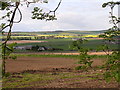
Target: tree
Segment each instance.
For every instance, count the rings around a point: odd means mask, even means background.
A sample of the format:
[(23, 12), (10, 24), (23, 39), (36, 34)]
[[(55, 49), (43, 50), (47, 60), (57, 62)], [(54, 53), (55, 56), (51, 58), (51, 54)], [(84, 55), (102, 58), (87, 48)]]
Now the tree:
[(83, 47), (83, 44), (87, 42), (87, 40), (85, 39), (79, 38), (81, 39), (79, 39), (75, 41), (74, 40), (71, 46), (71, 48), (76, 49), (78, 50), (79, 54), (79, 59), (78, 64), (83, 64), (75, 68), (77, 70), (81, 69), (86, 70), (90, 67), (91, 68), (93, 67), (91, 66), (93, 62), (91, 59), (94, 58), (89, 55), (88, 54), (88, 53), (90, 49), (88, 48)]
[[(4, 42), (3, 42), (1, 46), (2, 48), (2, 55), (3, 59), (2, 68), (2, 73), (4, 77), (5, 73), (5, 60), (10, 54), (14, 50), (13, 47), (15, 44), (16, 43), (8, 45), (7, 46), (7, 41), (10, 39), (11, 35), (12, 28), (14, 23), (19, 23), (22, 19), (22, 15), (21, 11), (19, 7), (21, 3), (20, 0), (0, 0), (0, 10), (2, 10), (7, 11), (6, 15), (2, 16), (1, 19), (4, 20), (2, 19), (7, 19), (8, 22), (6, 23), (2, 23), (0, 26), (0, 32), (4, 33), (4, 30), (7, 29), (8, 29), (7, 37), (6, 38)], [(60, 0), (60, 1), (57, 6), (54, 10), (50, 10), (49, 12), (43, 12), (43, 9), (42, 9), (38, 7), (34, 7), (34, 10), (32, 12), (32, 19), (44, 20), (48, 21), (52, 20), (56, 20), (57, 19), (56, 16), (56, 12), (60, 5), (62, 1), (63, 0)], [(33, 0), (33, 2), (29, 2), (29, 0), (24, 0), (24, 3), (25, 1), (28, 8), (29, 6), (29, 4), (34, 3), (48, 3), (48, 1), (46, 0)], [(18, 10), (20, 17), (18, 21), (13, 20), (15, 19), (15, 17), (16, 13)], [(14, 9), (11, 9), (12, 8)]]
[[(107, 46), (106, 42), (104, 46), (103, 44), (103, 51), (106, 52), (108, 60), (106, 62), (104, 66), (105, 66), (106, 70), (106, 72), (104, 74), (106, 80), (109, 81), (113, 79), (114, 79), (118, 82), (118, 86), (120, 89), (120, 49), (118, 45), (118, 49), (117, 50), (112, 52), (112, 54), (109, 54), (109, 50), (110, 48), (108, 44)], [(100, 37), (104, 38), (104, 40), (110, 42), (114, 42), (114, 43), (119, 45), (120, 36), (120, 27), (118, 27), (118, 25), (120, 22), (120, 17), (116, 17), (113, 12), (114, 11), (114, 7), (118, 5), (118, 6), (120, 5), (120, 1), (118, 2), (108, 2), (103, 4), (102, 7), (104, 8), (108, 6), (109, 6), (111, 11), (110, 12), (110, 16), (111, 20), (110, 21), (113, 25), (113, 27), (108, 29), (105, 33), (99, 36)]]

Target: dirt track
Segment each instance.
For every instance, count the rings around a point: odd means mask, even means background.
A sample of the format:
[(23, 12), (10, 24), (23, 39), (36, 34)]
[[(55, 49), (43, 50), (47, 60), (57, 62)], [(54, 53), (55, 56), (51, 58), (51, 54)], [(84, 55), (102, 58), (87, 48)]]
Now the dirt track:
[[(27, 70), (36, 70), (47, 71), (51, 71), (55, 68), (64, 68), (64, 70), (72, 69), (76, 67), (75, 66), (79, 65), (74, 63), (78, 62), (76, 61), (78, 60), (67, 58), (55, 58), (39, 57), (19, 57), (15, 60), (10, 59), (6, 61), (6, 70), (9, 72), (21, 72)], [(102, 60), (98, 59), (93, 60), (95, 61), (93, 64), (93, 66), (100, 65), (102, 64)]]
[(8, 43), (36, 43), (41, 42), (39, 43), (43, 42), (47, 42), (48, 41), (43, 41), (31, 40), (12, 40), (7, 42)]
[[(54, 55), (52, 54), (57, 55), (79, 55), (79, 53), (75, 52), (69, 53), (65, 53), (61, 52), (63, 53), (59, 53), (53, 52), (54, 53), (46, 52), (38, 52), (30, 53), (26, 52), (28, 53), (14, 53), (17, 54), (31, 54), (44, 55)], [(104, 52), (90, 52), (87, 54), (92, 55), (106, 55), (106, 53)], [(112, 52), (109, 52), (110, 55)]]

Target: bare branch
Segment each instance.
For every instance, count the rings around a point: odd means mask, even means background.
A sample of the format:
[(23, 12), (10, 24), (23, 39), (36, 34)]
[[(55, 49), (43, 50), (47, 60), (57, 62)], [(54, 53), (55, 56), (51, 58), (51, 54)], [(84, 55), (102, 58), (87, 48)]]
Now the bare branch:
[(22, 19), (22, 14), (19, 8), (18, 9), (20, 16), (20, 17), (19, 21), (15, 21), (12, 23), (19, 23)]
[(1, 29), (0, 32), (1, 32), (6, 28), (10, 26), (11, 25), (7, 25)]
[[(13, 25), (16, 12), (18, 8), (19, 4), (16, 4), (16, 8), (15, 8), (10, 21), (9, 26), (10, 27), (9, 30), (7, 37), (4, 43), (1, 43), (4, 45), (5, 43), (5, 47), (7, 42), (8, 41), (11, 35), (11, 30)], [(17, 1), (16, 3), (18, 3)]]
[[(56, 14), (56, 12), (58, 8), (59, 8), (62, 1), (63, 0), (60, 0), (60, 1), (57, 6), (53, 11), (49, 11), (48, 15), (49, 14), (53, 12), (55, 18)], [(47, 20), (46, 19), (46, 21), (47, 21)]]
[(63, 0), (60, 0), (59, 4), (58, 5), (54, 11), (55, 12), (59, 7), (62, 1)]
[(59, 7), (62, 1), (63, 0), (60, 0), (60, 1), (57, 6), (54, 10), (55, 11), (50, 11), (49, 13), (53, 12), (55, 17), (55, 13)]

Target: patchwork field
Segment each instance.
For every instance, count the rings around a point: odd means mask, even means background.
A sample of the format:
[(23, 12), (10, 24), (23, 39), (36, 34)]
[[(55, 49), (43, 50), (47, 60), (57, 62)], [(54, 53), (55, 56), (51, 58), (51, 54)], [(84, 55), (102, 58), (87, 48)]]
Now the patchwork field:
[[(21, 88), (21, 90), (24, 88), (116, 88), (118, 87), (118, 83), (114, 81), (114, 80), (108, 83), (106, 82), (104, 77), (103, 75), (105, 71), (102, 66), (105, 62), (107, 60), (106, 55), (106, 53), (102, 51), (97, 51), (101, 45), (105, 43), (102, 38), (98, 38), (99, 34), (105, 32), (103, 31), (88, 31), (84, 32), (80, 31), (55, 31), (51, 32), (47, 31), (49, 32), (20, 32), (16, 32), (12, 33), (12, 36), (10, 41), (8, 41), (8, 45), (9, 45), (14, 42), (18, 43), (14, 47), (18, 48), (13, 50), (15, 51), (10, 55), (12, 56), (16, 56), (18, 57), (14, 60), (10, 58), (6, 60), (6, 70), (7, 72), (6, 77), (3, 78), (3, 89), (10, 88), (14, 88), (11, 90), (16, 90), (16, 88)], [(80, 59), (78, 51), (75, 49), (71, 48), (71, 46), (74, 40), (80, 39), (81, 38), (86, 39), (89, 41), (80, 46), (90, 49), (89, 53), (90, 57), (94, 57), (92, 60), (94, 61), (92, 65), (92, 68), (88, 68), (88, 70), (80, 70), (76, 69), (77, 66), (81, 66), (78, 64), (79, 58)], [(111, 55), (112, 51), (117, 49), (119, 45), (112, 43), (107, 43), (110, 47), (110, 53)], [(30, 48), (27, 47), (29, 46)]]

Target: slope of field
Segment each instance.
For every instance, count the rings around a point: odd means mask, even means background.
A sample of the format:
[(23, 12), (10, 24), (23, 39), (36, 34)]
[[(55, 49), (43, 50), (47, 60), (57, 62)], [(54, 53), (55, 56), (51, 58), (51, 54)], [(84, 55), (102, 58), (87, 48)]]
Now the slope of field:
[[(78, 61), (76, 59), (68, 58), (58, 58), (48, 57), (50, 58), (44, 57), (19, 57), (15, 60), (8, 59), (6, 65), (7, 65), (6, 70), (14, 74), (11, 74), (8, 78), (4, 78), (3, 81), (3, 88), (14, 88), (13, 90), (16, 88), (117, 88), (117, 83), (113, 81), (109, 83), (106, 83), (106, 82), (102, 74), (103, 74), (104, 70), (100, 69), (101, 68), (97, 68), (96, 69), (97, 70), (89, 69), (88, 71), (77, 70), (74, 69), (74, 67), (79, 65), (75, 63)], [(103, 58), (96, 58), (92, 60), (95, 61), (93, 64), (94, 69), (95, 67), (103, 64), (105, 59)]]

